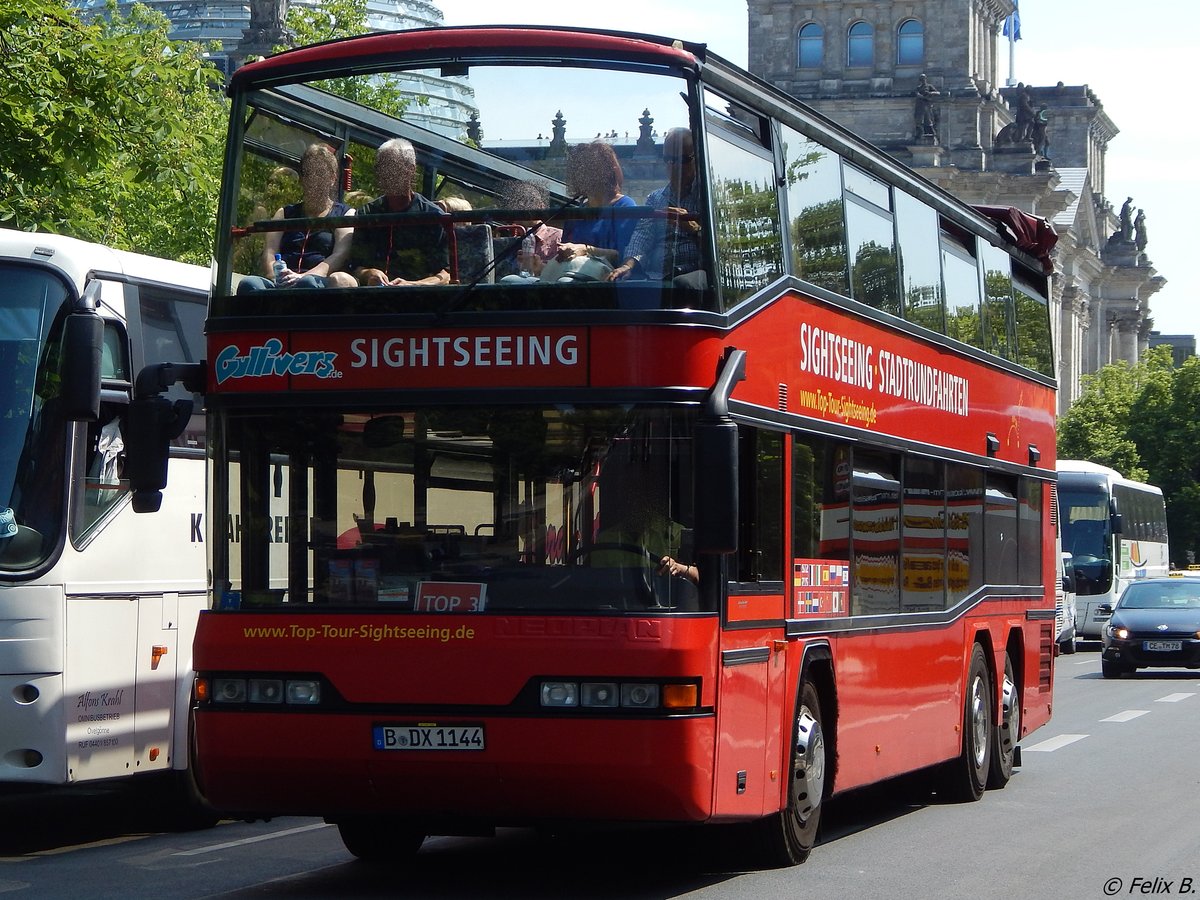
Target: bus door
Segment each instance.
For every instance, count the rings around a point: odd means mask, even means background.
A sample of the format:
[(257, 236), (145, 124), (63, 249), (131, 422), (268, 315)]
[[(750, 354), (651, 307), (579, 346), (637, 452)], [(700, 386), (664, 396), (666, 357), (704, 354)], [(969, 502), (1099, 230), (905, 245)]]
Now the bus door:
[(178, 592), (165, 592), (161, 595), (142, 596), (138, 603), (137, 643), (134, 692), (135, 722), (134, 753), (137, 772), (170, 768), (172, 739), (175, 723), (177, 677), (184, 675), (176, 670), (180, 656), (179, 639), (180, 596)]
[(138, 597), (79, 595), (67, 598), (66, 649), (64, 690), (66, 698), (67, 781), (77, 781), (124, 776), (136, 771), (135, 657), (141, 608)]
[(791, 733), (781, 725), (788, 697), (783, 622), (785, 617), (784, 568), (784, 443), (781, 433), (743, 428), (739, 440), (739, 544), (737, 553), (728, 558), (727, 587), (719, 646), (716, 769), (714, 815), (719, 818), (761, 814), (778, 809), (782, 778), (783, 739)]

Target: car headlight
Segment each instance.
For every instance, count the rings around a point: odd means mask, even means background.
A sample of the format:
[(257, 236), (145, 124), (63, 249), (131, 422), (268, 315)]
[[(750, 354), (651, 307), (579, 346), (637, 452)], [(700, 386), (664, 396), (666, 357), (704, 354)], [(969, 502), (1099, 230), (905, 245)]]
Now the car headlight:
[(1129, 630), (1123, 626), (1110, 624), (1105, 627), (1109, 637), (1121, 640), (1126, 640), (1129, 636)]

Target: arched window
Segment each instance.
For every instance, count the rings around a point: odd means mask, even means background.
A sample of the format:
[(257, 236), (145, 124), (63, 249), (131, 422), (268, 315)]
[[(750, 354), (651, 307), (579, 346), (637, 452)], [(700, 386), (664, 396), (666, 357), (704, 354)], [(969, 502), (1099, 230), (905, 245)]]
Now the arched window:
[(872, 67), (874, 63), (874, 51), (873, 28), (869, 23), (860, 21), (853, 24), (849, 29), (847, 44), (847, 66), (851, 68), (862, 67)]
[(896, 63), (900, 66), (912, 66), (921, 64), (924, 60), (924, 26), (918, 21), (911, 18), (901, 23), (897, 31), (897, 56)]
[(799, 31), (797, 45), (797, 66), (801, 68), (820, 68), (823, 63), (823, 28), (818, 23), (808, 22)]

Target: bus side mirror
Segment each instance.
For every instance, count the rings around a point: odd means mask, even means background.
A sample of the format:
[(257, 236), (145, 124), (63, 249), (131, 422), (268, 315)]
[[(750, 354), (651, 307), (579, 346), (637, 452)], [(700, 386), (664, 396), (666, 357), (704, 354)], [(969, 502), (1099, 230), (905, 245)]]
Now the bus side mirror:
[(204, 362), (186, 365), (163, 363), (145, 367), (138, 375), (129, 409), (124, 437), (126, 452), (125, 470), (130, 482), (133, 510), (138, 513), (155, 512), (161, 507), (162, 489), (166, 486), (170, 445), (186, 428), (193, 410), (193, 400), (181, 399), (173, 402), (161, 395), (173, 384), (182, 383), (192, 394), (204, 391)]
[(177, 400), (173, 402), (161, 396), (133, 399), (129, 409), (125, 439), (126, 449), (126, 473), (129, 479), (134, 511), (138, 513), (157, 512), (161, 506), (162, 496), (161, 492), (166, 485), (170, 443), (183, 432), (191, 416), (193, 405), (192, 400)]
[(61, 396), (65, 418), (70, 421), (96, 421), (99, 417), (101, 390), (101, 364), (104, 334), (103, 319), (93, 310), (69, 313), (64, 324)]
[(1123, 514), (1114, 512), (1110, 516), (1110, 529), (1113, 534), (1119, 534), (1123, 533)]
[(695, 525), (695, 550), (697, 554), (729, 554), (737, 551), (739, 492), (738, 467), (738, 427), (732, 420), (697, 423), (694, 434), (694, 481), (696, 520)]

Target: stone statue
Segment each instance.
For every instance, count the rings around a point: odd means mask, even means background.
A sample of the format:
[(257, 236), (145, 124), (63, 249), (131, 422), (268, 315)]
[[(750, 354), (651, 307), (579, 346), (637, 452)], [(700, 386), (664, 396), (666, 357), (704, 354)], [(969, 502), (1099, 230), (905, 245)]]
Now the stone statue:
[(1132, 208), (1132, 198), (1128, 196), (1119, 213), (1119, 231), (1120, 239), (1124, 241), (1133, 241)]
[(551, 122), (552, 128), (552, 135), (548, 150), (549, 156), (554, 157), (561, 157), (566, 155), (567, 150), (567, 146), (565, 138), (565, 131), (566, 119), (564, 118), (561, 110), (559, 110)]
[(1133, 224), (1135, 231), (1135, 243), (1139, 253), (1144, 253), (1146, 248), (1147, 241), (1144, 210), (1139, 209)]
[(1045, 127), (1048, 120), (1048, 114), (1045, 107), (1035, 113), (1028, 86), (1022, 83), (1018, 85), (1018, 91), (1015, 103), (1015, 121), (1003, 127), (995, 136), (994, 143), (998, 145), (1013, 145), (1027, 143), (1044, 156), (1043, 148), (1048, 146), (1045, 135)]
[(257, 31), (264, 31), (269, 34), (284, 31), (288, 2), (288, 0), (250, 0), (250, 29)]
[(1044, 158), (1049, 158), (1049, 144), (1047, 130), (1049, 116), (1047, 107), (1043, 106), (1038, 111), (1035, 117), (1030, 138), (1032, 144), (1038, 155)]
[(1018, 95), (1016, 115), (1016, 133), (1013, 140), (1015, 142), (1032, 140), (1036, 117), (1029, 89), (1026, 85), (1022, 84), (1018, 90)]
[(940, 113), (936, 104), (936, 98), (940, 96), (940, 92), (929, 82), (925, 74), (921, 74), (915, 93), (914, 116), (914, 140), (919, 141), (931, 139), (934, 144), (938, 142), (938, 128)]

